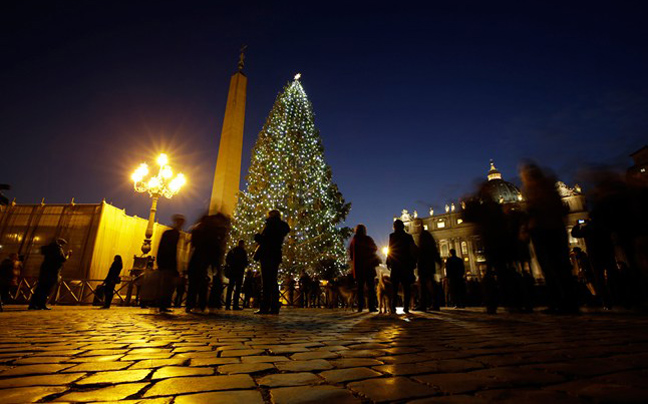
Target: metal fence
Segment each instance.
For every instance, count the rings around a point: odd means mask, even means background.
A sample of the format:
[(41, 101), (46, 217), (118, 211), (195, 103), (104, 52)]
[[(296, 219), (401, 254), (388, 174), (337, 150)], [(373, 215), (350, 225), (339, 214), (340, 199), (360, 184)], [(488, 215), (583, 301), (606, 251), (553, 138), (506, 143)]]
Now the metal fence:
[[(74, 305), (81, 305), (92, 304), (97, 296), (101, 301), (103, 296), (98, 296), (97, 287), (103, 283), (103, 279), (61, 279), (55, 287), (54, 292), (50, 295), (49, 304)], [(280, 300), (284, 306), (301, 307), (305, 305), (309, 307), (332, 307), (335, 303), (330, 301), (329, 295), (325, 290), (306, 296), (305, 302), (299, 287), (280, 284)], [(124, 276), (121, 282), (115, 286), (113, 304), (119, 304), (125, 306), (135, 306), (139, 305), (138, 297), (141, 286), (141, 280), (144, 275), (134, 277)], [(38, 283), (38, 277), (20, 277), (16, 286), (10, 290), (10, 299), (17, 304), (26, 304), (30, 301)], [(228, 282), (222, 282), (221, 299), (221, 305), (225, 305), (225, 298), (224, 293), (228, 286)], [(182, 305), (186, 300), (186, 292), (182, 299)], [(240, 303), (244, 302), (243, 294), (241, 294)]]

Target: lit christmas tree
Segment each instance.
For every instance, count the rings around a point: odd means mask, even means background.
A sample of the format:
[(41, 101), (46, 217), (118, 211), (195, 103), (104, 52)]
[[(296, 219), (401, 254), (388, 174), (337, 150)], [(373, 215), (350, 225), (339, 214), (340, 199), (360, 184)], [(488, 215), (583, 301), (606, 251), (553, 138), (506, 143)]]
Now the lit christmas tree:
[(295, 80), (288, 84), (277, 98), (253, 149), (250, 168), (246, 180), (246, 190), (240, 193), (234, 215), (231, 244), (243, 239), (252, 251), (253, 236), (263, 230), (267, 212), (273, 209), (278, 209), (291, 228), (283, 247), (283, 261), (279, 272), (297, 275), (304, 269), (321, 276), (337, 273), (346, 266), (345, 240), (350, 236), (352, 230), (347, 227), (340, 227), (350, 210), (350, 203), (346, 203), (336, 184), (332, 182), (331, 168), (325, 163), (322, 143), (318, 131), (315, 127), (313, 109), (299, 80), (300, 75), (296, 75)]

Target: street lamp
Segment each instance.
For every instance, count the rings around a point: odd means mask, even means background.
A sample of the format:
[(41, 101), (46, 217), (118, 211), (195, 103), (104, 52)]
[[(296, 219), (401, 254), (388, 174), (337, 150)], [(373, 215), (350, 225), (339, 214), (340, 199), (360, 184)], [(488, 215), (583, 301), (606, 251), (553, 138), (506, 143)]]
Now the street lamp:
[(182, 173), (178, 173), (174, 178), (172, 169), (168, 164), (169, 160), (167, 155), (163, 153), (158, 156), (157, 161), (159, 168), (157, 175), (148, 177), (149, 173), (149, 168), (147, 164), (143, 163), (135, 170), (131, 176), (134, 186), (135, 191), (142, 193), (148, 192), (152, 200), (148, 224), (145, 235), (145, 239), (141, 249), (144, 255), (151, 251), (151, 238), (153, 234), (153, 228), (158, 199), (163, 196), (169, 199), (178, 193), (181, 188), (186, 184), (186, 178)]

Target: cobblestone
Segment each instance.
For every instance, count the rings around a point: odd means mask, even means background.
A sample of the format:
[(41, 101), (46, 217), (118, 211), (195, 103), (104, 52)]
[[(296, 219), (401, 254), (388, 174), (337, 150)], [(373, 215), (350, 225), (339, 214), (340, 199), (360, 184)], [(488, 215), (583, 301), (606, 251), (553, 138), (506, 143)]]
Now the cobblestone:
[(286, 309), (278, 316), (254, 316), (250, 310), (195, 316), (178, 311), (172, 315), (156, 315), (140, 309), (116, 307), (106, 310), (84, 307), (55, 307), (48, 312), (22, 310), (11, 307), (0, 315), (4, 332), (0, 337), (0, 403), (52, 402), (122, 402), (127, 404), (230, 403), (292, 403), (333, 401), (337, 404), (359, 402), (466, 403), (531, 403), (648, 402), (648, 316), (616, 312), (554, 317), (541, 314), (488, 316), (476, 310), (445, 310), (435, 313), (394, 316), (321, 309)]

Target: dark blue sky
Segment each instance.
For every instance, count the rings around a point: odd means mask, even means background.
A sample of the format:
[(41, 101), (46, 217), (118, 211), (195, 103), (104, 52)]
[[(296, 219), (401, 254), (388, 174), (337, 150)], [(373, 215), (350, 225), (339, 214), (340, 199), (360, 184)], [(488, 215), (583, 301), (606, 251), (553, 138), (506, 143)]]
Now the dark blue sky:
[(353, 203), (348, 225), (364, 222), (380, 244), (386, 240), (393, 216), (405, 208), (425, 212), (429, 202), (440, 212), (444, 204), (471, 191), (476, 180), (484, 178), (491, 157), (507, 179), (514, 179), (519, 161), (530, 157), (555, 170), (566, 182), (573, 182), (580, 167), (590, 164), (630, 165), (628, 154), (648, 142), (648, 23), (648, 7), (641, 2), (453, 1), (391, 4), (383, 7), (376, 2), (293, 2), (274, 5), (269, 2), (126, 1), (3, 2), (0, 8), (1, 49), (0, 128), (3, 152), (0, 161), (0, 181), (14, 185), (9, 195), (24, 203), (48, 202), (98, 202), (103, 198), (139, 216), (146, 216), (150, 199), (133, 191), (128, 175), (141, 161), (151, 161), (158, 151), (167, 151), (189, 178), (189, 187), (170, 201), (161, 201), (159, 220), (168, 223), (171, 213), (183, 212), (192, 220), (207, 208), (230, 75), (235, 71), (240, 44), (249, 44), (245, 71), (249, 79), (243, 169), (246, 173), (250, 150), (279, 90), (298, 72), (315, 109), (316, 120), (335, 179), (347, 200)]

